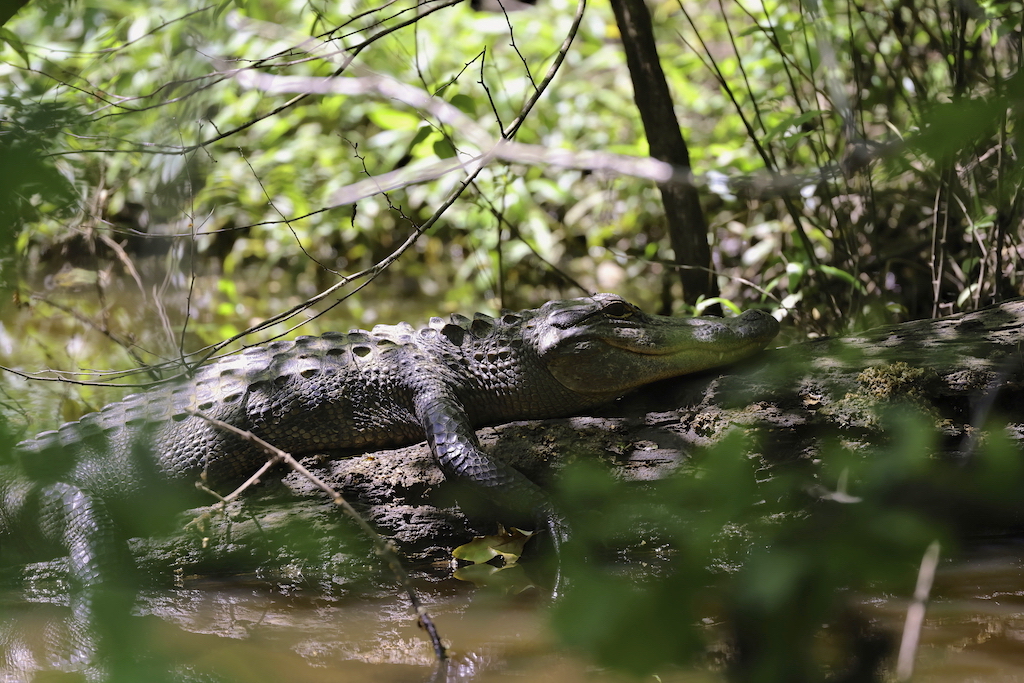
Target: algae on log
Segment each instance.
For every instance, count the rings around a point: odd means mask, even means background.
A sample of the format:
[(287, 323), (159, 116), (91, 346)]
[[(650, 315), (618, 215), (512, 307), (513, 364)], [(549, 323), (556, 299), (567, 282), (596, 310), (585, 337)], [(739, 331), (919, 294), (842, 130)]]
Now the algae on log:
[[(652, 385), (586, 417), (511, 423), (478, 432), (484, 447), (542, 483), (550, 483), (561, 467), (578, 458), (597, 458), (625, 481), (649, 481), (671, 475), (695, 450), (714, 444), (733, 428), (750, 430), (760, 444), (760, 457), (768, 469), (779, 463), (811, 463), (819, 456), (823, 440), (840, 438), (848, 449), (882, 443), (887, 437), (881, 416), (892, 405), (909, 405), (927, 414), (942, 437), (941, 450), (953, 456), (967, 447), (980, 419), (1000, 418), (1018, 444), (1024, 437), (1024, 300), (937, 320), (925, 320), (878, 328), (852, 337), (823, 339), (767, 351), (727, 370), (675, 379)], [(337, 487), (410, 557), (445, 559), (450, 548), (471, 538), (472, 532), (424, 444), (332, 461), (306, 457), (303, 462)], [(279, 486), (271, 503), (256, 501), (255, 522), (249, 532), (237, 520), (225, 526), (223, 514), (212, 513), (175, 538), (139, 547), (145, 565), (171, 562), (189, 569), (232, 564), (231, 552), (251, 553), (253, 538), (288, 538), (294, 529), (346, 527), (340, 510), (294, 472), (285, 477), (284, 489), (301, 495), (281, 502)], [(339, 553), (333, 543), (321, 542), (324, 564), (347, 561), (361, 553)]]

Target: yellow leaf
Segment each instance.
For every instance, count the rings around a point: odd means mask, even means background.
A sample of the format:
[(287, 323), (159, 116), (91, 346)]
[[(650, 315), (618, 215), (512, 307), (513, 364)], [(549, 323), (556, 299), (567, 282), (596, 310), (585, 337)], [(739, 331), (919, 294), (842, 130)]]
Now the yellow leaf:
[(468, 543), (454, 549), (452, 553), (453, 557), (476, 564), (485, 563), (499, 556), (503, 559), (506, 565), (514, 564), (519, 558), (525, 544), (534, 534), (514, 528), (507, 530), (500, 528), (498, 534), (494, 535), (477, 537)]

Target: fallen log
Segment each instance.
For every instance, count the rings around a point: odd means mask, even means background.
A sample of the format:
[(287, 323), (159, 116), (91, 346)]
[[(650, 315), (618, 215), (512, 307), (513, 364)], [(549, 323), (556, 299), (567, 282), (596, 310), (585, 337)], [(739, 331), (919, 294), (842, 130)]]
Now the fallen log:
[[(969, 453), (984, 422), (995, 418), (1019, 445), (1024, 437), (1024, 301), (1018, 300), (938, 320), (923, 320), (877, 328), (854, 336), (821, 339), (771, 350), (732, 368), (658, 383), (626, 397), (589, 416), (511, 423), (479, 431), (482, 445), (541, 483), (550, 486), (560, 470), (582, 457), (601, 461), (624, 481), (651, 482), (673, 475), (694, 452), (717, 443), (732, 429), (749, 430), (759, 445), (757, 454), (767, 468), (793, 462), (813, 466), (826, 440), (841, 439), (847, 448), (870, 447), (888, 439), (886, 414), (899, 407), (923, 413), (941, 435), (939, 450), (953, 457)], [(238, 566), (298, 566), (300, 573), (334, 577), (369, 561), (366, 542), (352, 540), (351, 527), (329, 501), (301, 476), (291, 472), (280, 485), (266, 484), (262, 493), (221, 509), (217, 506), (188, 512), (182, 518), (182, 531), (170, 538), (135, 541), (135, 550), (144, 566), (186, 574), (236, 571)], [(474, 532), (492, 533), (494, 528), (474, 528), (464, 516), (425, 445), (331, 460), (329, 454), (305, 458), (302, 463), (337, 488), (410, 558), (445, 563), (452, 547), (470, 539)]]

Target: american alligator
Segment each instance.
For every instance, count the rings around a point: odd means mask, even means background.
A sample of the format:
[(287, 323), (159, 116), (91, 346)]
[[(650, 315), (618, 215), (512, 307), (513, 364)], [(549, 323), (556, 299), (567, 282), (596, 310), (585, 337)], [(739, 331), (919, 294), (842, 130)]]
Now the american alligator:
[(124, 544), (141, 518), (165, 516), (184, 507), (179, 491), (196, 492), (195, 483), (227, 492), (266, 462), (266, 454), (253, 444), (214, 426), (203, 415), (248, 430), (289, 453), (348, 453), (408, 445), (426, 439), (445, 477), (463, 479), (504, 505), (525, 509), (559, 541), (566, 532), (540, 489), (512, 467), (489, 457), (479, 446), (474, 428), (507, 421), (559, 417), (578, 413), (654, 381), (727, 364), (761, 350), (777, 334), (778, 323), (766, 313), (752, 309), (733, 319), (649, 316), (616, 295), (599, 294), (592, 297), (550, 302), (537, 309), (492, 316), (434, 318), (421, 330), (406, 323), (347, 333), (329, 333), (255, 346), (202, 367), (192, 378), (136, 394), (16, 446), (13, 461), (0, 469), (0, 560), (24, 560), (26, 546), (41, 546), (69, 554), (71, 579), (88, 586), (108, 581), (107, 568), (122, 560)]

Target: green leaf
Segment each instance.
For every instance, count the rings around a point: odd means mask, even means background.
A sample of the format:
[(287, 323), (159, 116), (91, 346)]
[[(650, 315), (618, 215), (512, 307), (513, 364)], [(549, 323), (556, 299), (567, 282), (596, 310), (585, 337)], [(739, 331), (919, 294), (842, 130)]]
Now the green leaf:
[(30, 68), (29, 57), (22, 41), (10, 30), (6, 28), (0, 28), (0, 41), (5, 42), (14, 50), (18, 53), (25, 62), (26, 68)]
[(843, 280), (861, 292), (865, 291), (862, 283), (853, 275), (843, 270), (830, 265), (821, 264), (819, 267), (822, 272), (830, 276)]
[(517, 594), (535, 586), (521, 565), (514, 565), (500, 568), (487, 564), (474, 564), (457, 569), (453, 574), (454, 578), (472, 583), (477, 586), (495, 588), (510, 594)]
[[(790, 137), (783, 135), (788, 131), (794, 128), (798, 129), (806, 123), (825, 114), (824, 110), (811, 110), (806, 112), (792, 115), (784, 117), (780, 122), (770, 128), (764, 137), (764, 142), (769, 142), (778, 137)], [(804, 132), (798, 130), (793, 133), (799, 133)]]
[(99, 275), (98, 271), (72, 267), (72, 268), (63, 269), (52, 277), (51, 283), (53, 287), (74, 290), (92, 286), (96, 286), (99, 280)]
[(425, 140), (436, 130), (428, 124), (425, 123), (421, 125), (409, 146), (411, 149)]
[(457, 559), (479, 564), (485, 563), (497, 557), (501, 557), (507, 565), (512, 565), (520, 558), (525, 543), (535, 534), (531, 532), (525, 532), (515, 528), (511, 528), (507, 531), (502, 528), (497, 535), (475, 537), (472, 541), (454, 549), (452, 555)]
[(1005, 98), (998, 97), (990, 99), (964, 99), (935, 106), (923, 118), (922, 132), (910, 140), (911, 146), (936, 161), (947, 161), (954, 157), (976, 140), (993, 132), (1005, 114), (1008, 103)]
[(473, 116), (476, 114), (476, 101), (472, 98), (464, 94), (456, 94), (450, 99), (450, 103), (464, 113)]
[(447, 159), (455, 156), (455, 151), (450, 142), (446, 139), (439, 139), (434, 143), (433, 148), (435, 154), (442, 159)]
[(713, 297), (700, 301), (697, 305), (697, 311), (699, 315), (708, 308), (716, 304), (719, 304), (728, 309), (737, 315), (741, 314), (742, 311), (740, 307), (730, 300), (723, 297)]
[(214, 10), (212, 18), (214, 22), (218, 21), (224, 12), (235, 4), (232, 0), (224, 0), (218, 4)]
[(417, 115), (387, 107), (382, 107), (371, 108), (367, 113), (368, 118), (376, 125), (383, 130), (410, 130), (415, 129), (422, 124), (422, 120)]

